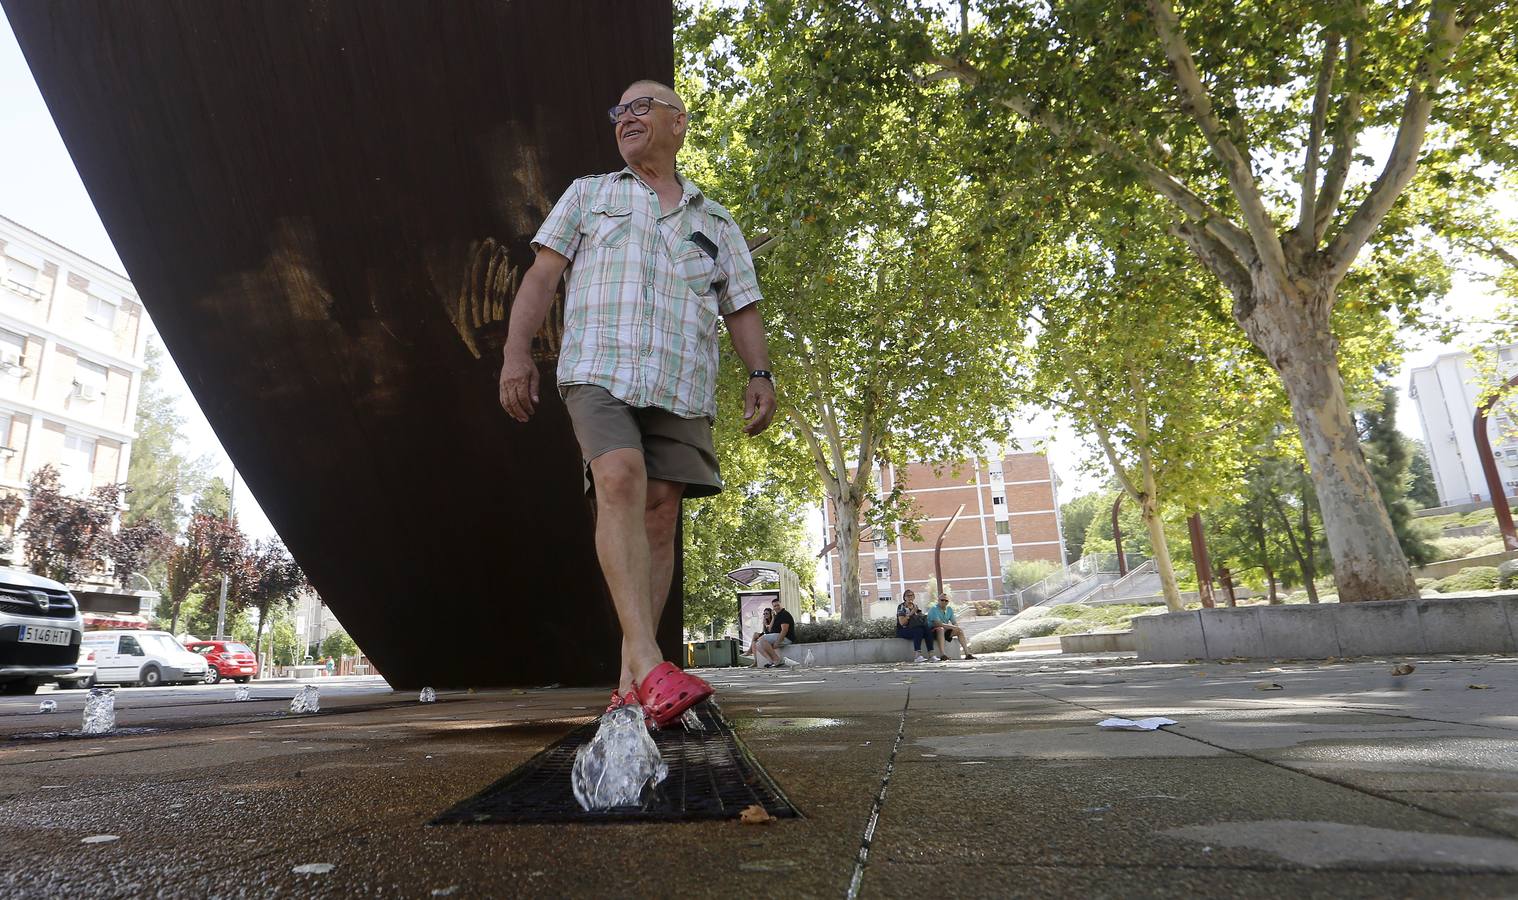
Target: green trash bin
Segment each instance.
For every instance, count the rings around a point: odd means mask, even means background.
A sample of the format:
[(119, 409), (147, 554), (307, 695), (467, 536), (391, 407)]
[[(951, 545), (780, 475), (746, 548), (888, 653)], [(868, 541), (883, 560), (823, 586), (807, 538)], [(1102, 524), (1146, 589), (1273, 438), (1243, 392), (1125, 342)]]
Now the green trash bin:
[(707, 641), (689, 642), (688, 647), (692, 666), (699, 668), (709, 667), (711, 665), (710, 652)]
[(713, 667), (733, 667), (738, 665), (739, 643), (737, 639), (729, 638), (725, 638), (707, 642), (709, 646), (708, 653), (709, 664)]

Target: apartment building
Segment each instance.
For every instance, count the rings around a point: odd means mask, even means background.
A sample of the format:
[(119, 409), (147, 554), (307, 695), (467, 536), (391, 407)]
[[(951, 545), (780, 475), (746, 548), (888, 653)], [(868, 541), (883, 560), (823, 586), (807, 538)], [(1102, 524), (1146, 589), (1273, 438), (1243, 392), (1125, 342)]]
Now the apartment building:
[[(58, 469), (65, 492), (80, 496), (97, 486), (126, 480), (146, 345), (147, 324), (144, 310), (128, 278), (0, 215), (0, 495), (24, 495), (28, 477), (47, 463)], [(4, 534), (13, 534), (16, 521), (4, 523)], [(10, 562), (19, 562), (19, 543)]]
[[(945, 584), (952, 590), (957, 606), (964, 608), (976, 600), (1003, 598), (1002, 567), (1015, 560), (1039, 559), (1064, 564), (1064, 546), (1059, 522), (1057, 480), (1047, 456), (1041, 452), (1007, 451), (997, 447), (985, 457), (936, 473), (931, 463), (911, 462), (903, 466), (882, 465), (877, 475), (879, 488), (889, 493), (899, 483), (920, 518), (920, 541), (899, 534), (894, 541), (865, 532), (858, 549), (862, 604), (866, 617), (891, 616), (903, 590), (910, 588), (921, 594), (934, 576), (934, 543), (962, 503), (965, 508), (943, 539), (942, 558)], [(835, 609), (841, 609), (841, 548), (833, 547), (827, 558), (828, 582)], [(835, 510), (830, 502), (823, 505), (827, 539), (834, 537)]]
[[(1473, 366), (1468, 352), (1443, 354), (1429, 364), (1411, 370), (1410, 393), (1416, 407), (1441, 505), (1492, 501), (1476, 450), (1473, 418), (1482, 394), (1489, 387)], [(1518, 439), (1514, 425), (1518, 420), (1518, 393), (1510, 392), (1487, 416), (1487, 434), (1501, 481), (1508, 496), (1518, 495)], [(1499, 377), (1506, 379), (1518, 374), (1518, 344), (1489, 348), (1496, 354)]]

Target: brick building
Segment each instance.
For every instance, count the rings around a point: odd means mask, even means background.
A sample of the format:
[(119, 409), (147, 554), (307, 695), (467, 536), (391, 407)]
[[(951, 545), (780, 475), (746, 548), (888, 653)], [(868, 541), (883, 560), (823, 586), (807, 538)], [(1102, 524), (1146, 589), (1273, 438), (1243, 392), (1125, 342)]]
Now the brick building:
[[(1057, 479), (1044, 452), (1004, 452), (999, 459), (973, 461), (935, 475), (932, 464), (913, 462), (902, 467), (882, 466), (877, 476), (883, 492), (893, 490), (898, 478), (920, 517), (921, 542), (900, 536), (889, 542), (865, 533), (858, 549), (863, 607), (868, 618), (890, 615), (906, 587), (922, 593), (933, 575), (933, 549), (940, 532), (961, 503), (965, 509), (945, 538), (942, 553), (945, 584), (952, 590), (957, 608), (965, 608), (971, 601), (1002, 598), (1002, 567), (1014, 560), (1039, 559), (1064, 564), (1064, 550), (1058, 512)], [(834, 548), (827, 557), (829, 589), (836, 610), (841, 608), (839, 548)], [(824, 502), (824, 518), (827, 537), (832, 540), (835, 511), (830, 502)]]

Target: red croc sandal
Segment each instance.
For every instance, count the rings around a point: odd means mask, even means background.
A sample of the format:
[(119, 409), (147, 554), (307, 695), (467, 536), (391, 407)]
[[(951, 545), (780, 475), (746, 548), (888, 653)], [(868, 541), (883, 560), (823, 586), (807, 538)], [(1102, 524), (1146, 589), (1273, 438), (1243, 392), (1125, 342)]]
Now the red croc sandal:
[(658, 728), (667, 727), (680, 719), (684, 712), (714, 693), (714, 688), (703, 679), (683, 672), (672, 664), (666, 661), (655, 667), (642, 679), (637, 688), (640, 701), (648, 716)]
[(629, 703), (639, 703), (637, 695), (632, 689), (623, 694), (619, 694), (614, 690), (611, 696), (611, 700), (605, 711), (609, 713), (620, 707)]

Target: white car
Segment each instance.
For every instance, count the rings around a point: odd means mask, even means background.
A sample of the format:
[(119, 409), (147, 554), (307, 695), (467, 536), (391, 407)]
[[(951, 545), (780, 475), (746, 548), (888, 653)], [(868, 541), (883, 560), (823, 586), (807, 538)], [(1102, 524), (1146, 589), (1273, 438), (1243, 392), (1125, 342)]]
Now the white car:
[(76, 671), (70, 676), (62, 676), (57, 679), (60, 688), (65, 689), (86, 689), (93, 686), (95, 682), (96, 668), (96, 652), (88, 647), (80, 645)]
[(205, 658), (186, 649), (169, 633), (161, 631), (135, 630), (86, 632), (83, 638), (82, 647), (95, 653), (95, 682), (128, 685), (156, 686), (168, 683), (198, 683), (206, 678), (207, 664)]

